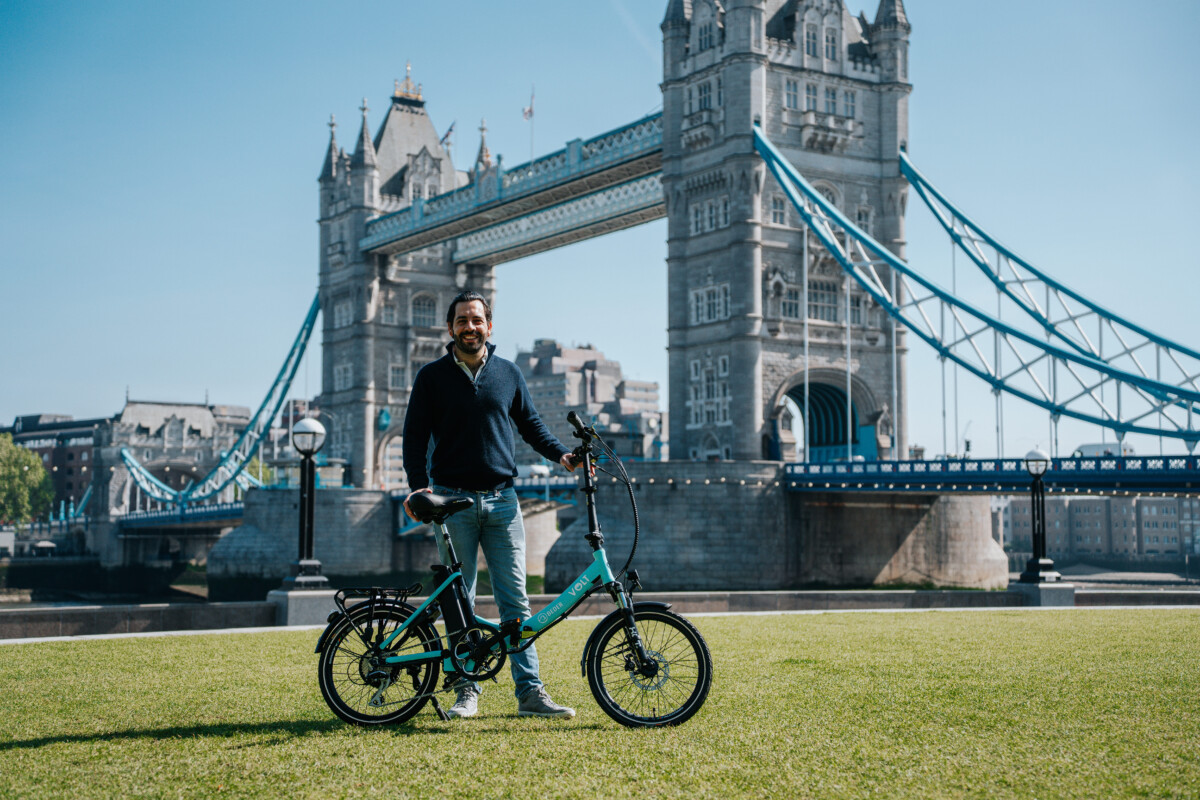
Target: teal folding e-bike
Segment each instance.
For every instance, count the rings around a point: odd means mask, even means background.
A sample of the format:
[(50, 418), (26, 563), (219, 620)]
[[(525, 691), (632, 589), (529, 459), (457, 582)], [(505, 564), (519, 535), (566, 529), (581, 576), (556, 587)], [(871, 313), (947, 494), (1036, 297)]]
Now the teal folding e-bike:
[[(628, 570), (637, 546), (638, 531), (636, 509), (634, 544), (624, 568), (614, 576), (607, 559), (596, 511), (594, 471), (600, 450), (634, 497), (629, 477), (606, 443), (573, 412), (568, 416), (581, 443), (573, 455), (584, 462), (583, 483), (589, 526), (586, 538), (593, 550), (593, 562), (553, 602), (527, 619), (494, 623), (475, 615), (467, 596), (459, 562), (444, 523), (449, 516), (474, 505), (470, 498), (416, 494), (408, 505), (422, 522), (433, 523), (450, 562), (433, 566), (437, 588), (417, 607), (406, 601), (422, 590), (419, 584), (404, 590), (369, 588), (340, 590), (335, 596), (336, 608), (318, 642), (320, 691), (330, 707), (342, 720), (359, 725), (395, 724), (411, 718), (430, 701), (441, 718), (448, 719), (435, 697), (469, 682), (490, 679), (501, 670), (509, 654), (523, 651), (593, 594), (603, 589), (618, 607), (596, 626), (585, 646), (581, 666), (596, 701), (611, 718), (631, 728), (682, 724), (704, 704), (712, 682), (712, 660), (706, 643), (694, 626), (661, 602), (634, 602), (632, 593), (640, 587), (636, 570)], [(440, 614), (443, 630), (434, 625)], [(446, 673), (439, 689), (439, 671)]]

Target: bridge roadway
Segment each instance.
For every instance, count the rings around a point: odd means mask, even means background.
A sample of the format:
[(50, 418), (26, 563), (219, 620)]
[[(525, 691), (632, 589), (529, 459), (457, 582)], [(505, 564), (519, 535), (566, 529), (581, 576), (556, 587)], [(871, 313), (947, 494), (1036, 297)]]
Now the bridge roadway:
[[(955, 459), (920, 461), (879, 461), (788, 464), (785, 469), (787, 490), (794, 492), (901, 492), (951, 494), (1000, 494), (1029, 492), (1032, 480), (1022, 459)], [(1131, 457), (1054, 458), (1044, 478), (1047, 492), (1071, 493), (1136, 494), (1152, 493), (1200, 494), (1200, 458), (1192, 456), (1139, 456)]]
[[(786, 490), (793, 492), (883, 492), (955, 494), (995, 494), (1024, 493), (1030, 490), (1031, 479), (1021, 459), (951, 459), (945, 460), (794, 463), (785, 465)], [(1200, 458), (1193, 456), (1138, 456), (1134, 457), (1090, 457), (1053, 459), (1045, 477), (1047, 491), (1061, 493), (1141, 494), (1149, 493), (1200, 494)], [(244, 511), (243, 503), (236, 502), (126, 514), (116, 521), (122, 531), (228, 527), (240, 524)], [(548, 493), (561, 502), (573, 502), (577, 485), (575, 477), (557, 476), (515, 479), (515, 488), (522, 497), (541, 497)], [(412, 527), (402, 512), (396, 514), (399, 530)], [(392, 492), (392, 499), (398, 510), (405, 494)]]
[(495, 265), (666, 216), (661, 184), (663, 119), (659, 112), (587, 140), (574, 140), (558, 151), (505, 171), (501, 162), (467, 186), (430, 199), (416, 199), (410, 207), (369, 221), (359, 244), (361, 251), (384, 255), (402, 254), (456, 239), (455, 261)]

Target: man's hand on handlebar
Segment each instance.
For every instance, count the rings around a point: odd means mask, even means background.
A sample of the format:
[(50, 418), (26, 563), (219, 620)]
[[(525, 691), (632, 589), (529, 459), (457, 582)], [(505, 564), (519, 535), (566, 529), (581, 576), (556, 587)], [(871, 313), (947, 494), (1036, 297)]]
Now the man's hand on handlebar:
[(414, 495), (420, 493), (432, 493), (432, 488), (424, 488), (412, 492), (404, 501), (403, 506), (406, 513), (415, 523), (420, 521), (412, 511), (409, 505), (409, 499)]
[(560, 459), (560, 464), (569, 472), (573, 471), (582, 463), (582, 459), (578, 457), (573, 453), (570, 452), (563, 455)]

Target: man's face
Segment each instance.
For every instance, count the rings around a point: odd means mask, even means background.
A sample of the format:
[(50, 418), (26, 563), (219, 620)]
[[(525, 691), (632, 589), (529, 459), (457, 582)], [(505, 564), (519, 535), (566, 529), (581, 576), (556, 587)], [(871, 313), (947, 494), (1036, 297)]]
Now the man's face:
[(449, 327), (449, 332), (455, 344), (456, 349), (465, 354), (473, 355), (478, 353), (484, 346), (492, 331), (492, 325), (487, 319), (485, 307), (481, 301), (473, 300), (468, 302), (460, 302), (456, 305), (454, 318)]

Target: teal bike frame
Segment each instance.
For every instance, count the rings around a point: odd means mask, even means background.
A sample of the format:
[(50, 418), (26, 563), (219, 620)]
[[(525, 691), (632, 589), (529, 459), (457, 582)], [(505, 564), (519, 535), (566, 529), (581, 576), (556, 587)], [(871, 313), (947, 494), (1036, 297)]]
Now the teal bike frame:
[[(591, 594), (602, 588), (609, 588), (619, 607), (626, 608), (628, 604), (624, 589), (615, 579), (608, 563), (604, 547), (594, 550), (593, 562), (547, 607), (521, 623), (519, 644), (506, 646), (505, 652), (511, 654), (525, 650), (548, 629), (566, 617)], [(386, 651), (396, 639), (403, 636), (415, 620), (423, 618), (425, 612), (462, 574), (459, 570), (449, 575), (403, 624), (388, 636), (379, 648)], [(446, 669), (454, 671), (446, 652), (423, 652), (413, 654), (393, 656), (385, 659), (386, 664), (405, 664), (444, 659)], [(476, 626), (495, 634), (501, 633), (501, 625), (473, 614)], [(439, 533), (449, 539), (443, 525), (438, 525)]]

